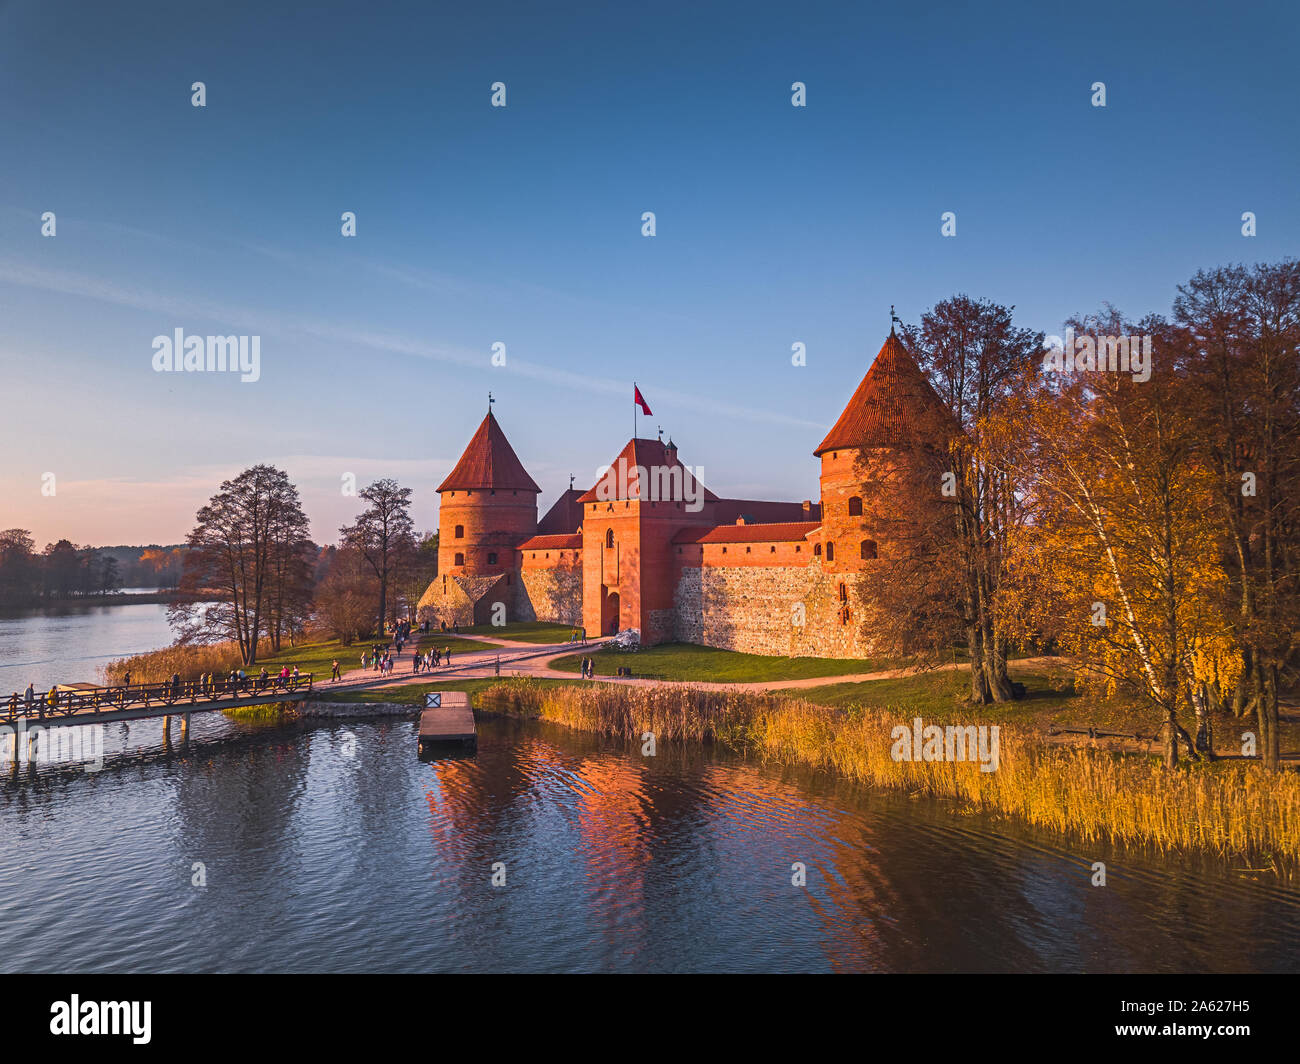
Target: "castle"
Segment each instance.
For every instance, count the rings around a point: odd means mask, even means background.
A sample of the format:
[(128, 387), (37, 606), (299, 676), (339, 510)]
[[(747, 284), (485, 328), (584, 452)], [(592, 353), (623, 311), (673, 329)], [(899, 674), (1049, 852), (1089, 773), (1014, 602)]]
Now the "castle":
[(813, 454), (821, 461), (819, 501), (789, 502), (723, 499), (697, 483), (671, 440), (632, 438), (589, 491), (569, 487), (539, 521), (537, 499), (540, 492), (489, 410), (456, 465), (440, 486), (439, 574), (418, 602), (418, 618), (450, 626), (538, 620), (582, 626), (590, 636), (636, 628), (644, 645), (675, 641), (764, 654), (858, 657), (871, 653), (870, 640), (860, 619), (854, 578), (877, 557), (878, 547), (863, 513), (864, 469), (888, 461), (921, 412), (941, 408), (941, 400), (893, 330), (840, 416)]

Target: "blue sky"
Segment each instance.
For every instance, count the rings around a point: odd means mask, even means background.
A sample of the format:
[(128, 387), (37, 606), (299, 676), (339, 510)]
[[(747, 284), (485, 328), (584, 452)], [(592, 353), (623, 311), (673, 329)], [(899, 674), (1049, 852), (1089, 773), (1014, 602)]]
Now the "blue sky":
[[(887, 335), (891, 302), (906, 321), (958, 291), (1015, 305), (1018, 321), (1050, 333), (1107, 299), (1132, 317), (1168, 310), (1177, 285), (1201, 267), (1295, 255), (1300, 228), (1294, 4), (887, 5), (807, 4), (315, 4), (292, 13), (242, 5), (0, 3), (0, 378), (5, 383), (0, 525), (94, 544), (180, 540), (219, 481), (256, 461), (276, 462), (298, 482), (317, 537), (329, 541), (357, 507), (340, 493), (341, 475), (393, 476), (417, 489), (416, 523), (436, 526), (436, 488), (495, 396), (497, 417), (549, 503), (574, 474), (585, 488), (631, 435), (633, 379), (655, 410), (640, 434), (661, 425), (715, 493), (749, 497), (816, 498), (818, 465), (811, 455)], [(151, 340), (180, 326), (188, 333), (261, 335), (262, 379), (153, 372)], [(807, 83), (807, 108), (790, 106), (792, 82)], [(357, 212), (357, 237), (339, 235), (344, 210)], [(57, 213), (57, 237), (40, 236), (43, 211)], [(940, 236), (942, 212), (957, 213), (957, 236)], [(206, 83), (207, 107), (190, 106), (192, 82)], [(1091, 106), (1092, 82), (1106, 82), (1107, 107)], [(656, 212), (657, 235), (641, 236), (641, 212)], [(1257, 213), (1258, 236), (1240, 235), (1245, 210)], [(506, 83), (507, 107), (489, 106), (495, 81)], [(790, 365), (793, 342), (807, 345), (807, 366)], [(490, 364), (496, 341), (506, 343), (506, 366)], [(56, 474), (56, 495), (40, 494), (44, 472)]]

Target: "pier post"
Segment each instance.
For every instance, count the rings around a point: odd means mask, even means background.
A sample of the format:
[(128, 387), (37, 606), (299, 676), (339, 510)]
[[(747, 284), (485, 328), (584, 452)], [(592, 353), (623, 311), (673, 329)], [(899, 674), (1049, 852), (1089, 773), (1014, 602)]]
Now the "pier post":
[(162, 741), (164, 749), (169, 749), (171, 746), (170, 723), (170, 715), (164, 715), (162, 719)]
[(189, 734), (190, 718), (191, 714), (188, 712), (182, 715), (180, 735), (180, 741), (182, 746), (188, 745)]
[(33, 768), (35, 764), (35, 756), (37, 748), (37, 741), (40, 730), (39, 726), (35, 728), (29, 728), (27, 732), (27, 747), (26, 758), (29, 769)]

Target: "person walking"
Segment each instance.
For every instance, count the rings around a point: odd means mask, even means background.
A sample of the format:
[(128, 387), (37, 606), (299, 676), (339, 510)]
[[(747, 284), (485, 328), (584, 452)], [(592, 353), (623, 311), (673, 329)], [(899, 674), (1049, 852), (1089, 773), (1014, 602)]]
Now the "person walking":
[(334, 659), (332, 663), (332, 670), (331, 683), (341, 679), (341, 673), (338, 659)]
[(24, 695), (24, 701), (27, 712), (30, 712), (35, 696), (33, 683), (29, 682)]
[(451, 649), (449, 646), (444, 652), (444, 665), (450, 668), (451, 660)]

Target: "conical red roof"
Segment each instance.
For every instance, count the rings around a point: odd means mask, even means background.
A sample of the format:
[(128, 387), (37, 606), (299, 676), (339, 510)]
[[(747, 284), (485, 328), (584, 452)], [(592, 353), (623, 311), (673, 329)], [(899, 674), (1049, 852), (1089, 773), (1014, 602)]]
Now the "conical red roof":
[(831, 449), (891, 446), (911, 438), (951, 419), (946, 417), (944, 405), (926, 377), (892, 329), (890, 334), (836, 423), (814, 452), (815, 457)]
[(540, 493), (540, 489), (526, 471), (493, 415), (490, 411), (478, 428), (455, 467), (438, 488), (438, 492), (457, 490), (521, 490)]

